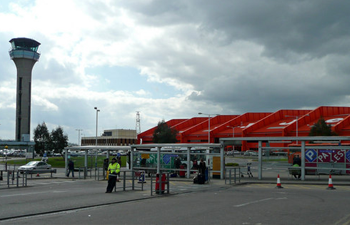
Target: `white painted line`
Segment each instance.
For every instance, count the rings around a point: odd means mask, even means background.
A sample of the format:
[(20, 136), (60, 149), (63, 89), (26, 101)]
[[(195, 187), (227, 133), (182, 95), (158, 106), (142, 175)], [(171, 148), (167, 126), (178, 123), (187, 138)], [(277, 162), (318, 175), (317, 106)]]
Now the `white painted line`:
[(68, 191), (47, 191), (45, 192), (36, 192), (24, 193), (16, 194), (8, 195), (4, 195), (0, 196), (2, 198), (10, 197), (19, 196), (32, 195), (36, 194), (51, 193), (63, 193)]
[(255, 201), (249, 202), (242, 204), (238, 205), (234, 205), (234, 207), (241, 207), (256, 203), (262, 202), (265, 201), (273, 200), (273, 198), (265, 198), (267, 199), (263, 199)]

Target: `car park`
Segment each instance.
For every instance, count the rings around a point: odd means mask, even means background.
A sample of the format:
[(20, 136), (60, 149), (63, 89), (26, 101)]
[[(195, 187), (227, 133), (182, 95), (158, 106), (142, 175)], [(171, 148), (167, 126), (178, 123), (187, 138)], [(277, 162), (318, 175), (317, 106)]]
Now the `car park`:
[(230, 155), (241, 155), (241, 152), (237, 150), (231, 150), (233, 151), (228, 151), (227, 153), (228, 157)]
[(258, 152), (252, 150), (248, 150), (244, 152), (244, 156), (258, 156)]
[(18, 168), (18, 171), (23, 172), (28, 172), (40, 170), (49, 170), (51, 169), (51, 165), (46, 163), (47, 162), (39, 161), (31, 161), (26, 164)]

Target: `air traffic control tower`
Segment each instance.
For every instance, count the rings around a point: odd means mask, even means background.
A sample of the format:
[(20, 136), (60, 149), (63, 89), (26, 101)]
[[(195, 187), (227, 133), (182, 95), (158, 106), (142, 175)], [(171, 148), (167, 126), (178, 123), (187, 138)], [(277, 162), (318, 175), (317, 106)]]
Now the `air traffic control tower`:
[(32, 39), (26, 38), (14, 38), (9, 41), (11, 44), (11, 49), (9, 52), (10, 57), (14, 62), (16, 66), (17, 70), (17, 83), (16, 106), (16, 132), (15, 137), (16, 141), (29, 141), (30, 137), (31, 110), (31, 83), (32, 69), (34, 65), (39, 59), (40, 55), (37, 51), (40, 43)]

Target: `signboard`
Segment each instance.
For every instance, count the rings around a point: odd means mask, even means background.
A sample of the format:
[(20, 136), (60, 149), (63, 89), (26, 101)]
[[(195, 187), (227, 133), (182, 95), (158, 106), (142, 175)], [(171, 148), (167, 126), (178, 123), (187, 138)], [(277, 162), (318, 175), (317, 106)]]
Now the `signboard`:
[(350, 150), (347, 150), (346, 155), (347, 162), (350, 162)]
[(324, 149), (318, 151), (318, 162), (331, 162), (331, 158), (332, 150), (322, 150)]
[(307, 149), (305, 153), (305, 156), (306, 162), (314, 162), (316, 160), (317, 156), (317, 151), (316, 151), (313, 149)]
[(144, 159), (149, 159), (150, 158), (150, 154), (141, 154), (141, 158)]
[(345, 150), (334, 150), (334, 152), (332, 154), (332, 161), (335, 162), (339, 162), (344, 163), (345, 161), (345, 154), (346, 156)]

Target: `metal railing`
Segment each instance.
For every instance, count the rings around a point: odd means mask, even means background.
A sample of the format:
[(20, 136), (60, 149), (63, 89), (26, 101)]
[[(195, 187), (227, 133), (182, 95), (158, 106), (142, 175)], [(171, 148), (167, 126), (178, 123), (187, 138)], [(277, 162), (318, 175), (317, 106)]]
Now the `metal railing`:
[(0, 173), (0, 188), (3, 187), (11, 188), (12, 187), (26, 187), (27, 185), (27, 173), (25, 173), (21, 174), (19, 171), (11, 170), (1, 170)]
[[(226, 168), (225, 173), (225, 184), (232, 184), (232, 180), (233, 178), (233, 183), (236, 184), (238, 180), (239, 184), (240, 183), (242, 171), (241, 173), (241, 167), (234, 167), (232, 168)], [(233, 170), (233, 175), (232, 173)], [(238, 174), (237, 172), (238, 170)]]

